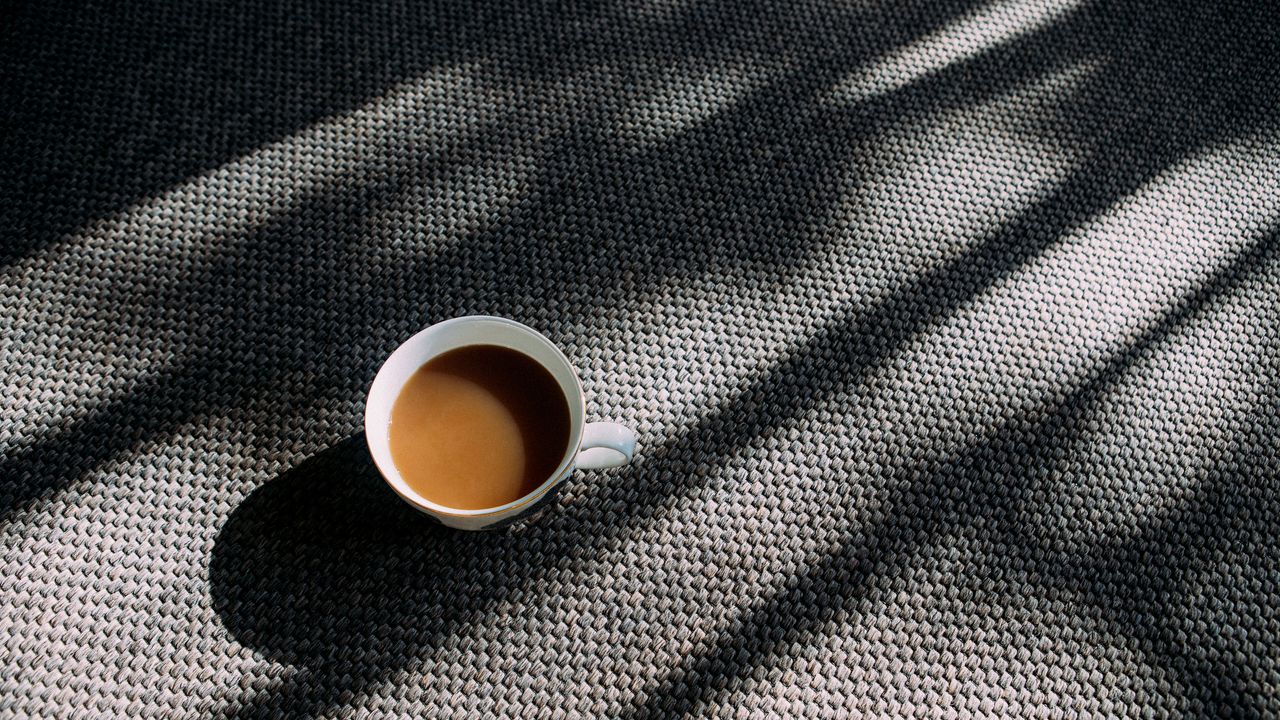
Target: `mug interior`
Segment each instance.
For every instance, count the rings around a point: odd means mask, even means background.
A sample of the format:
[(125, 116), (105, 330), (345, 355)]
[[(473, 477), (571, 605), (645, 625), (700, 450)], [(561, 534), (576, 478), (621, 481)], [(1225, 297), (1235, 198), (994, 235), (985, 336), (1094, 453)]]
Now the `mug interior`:
[[(569, 470), (581, 441), (585, 409), (580, 382), (568, 360), (558, 348), (538, 332), (516, 321), (490, 316), (472, 316), (447, 320), (420, 331), (395, 350), (379, 370), (370, 389), (365, 412), (365, 434), (372, 458), (383, 476), (395, 491), (412, 504), (431, 512), (459, 516), (496, 514), (520, 507), (544, 493)], [(402, 478), (391, 457), (389, 430), (392, 407), (403, 386), (420, 367), (434, 357), (450, 350), (471, 345), (495, 345), (516, 350), (535, 360), (551, 373), (562, 391), (569, 410), (569, 437), (559, 465), (534, 491), (503, 505), (479, 509), (459, 509), (441, 505), (417, 494)]]

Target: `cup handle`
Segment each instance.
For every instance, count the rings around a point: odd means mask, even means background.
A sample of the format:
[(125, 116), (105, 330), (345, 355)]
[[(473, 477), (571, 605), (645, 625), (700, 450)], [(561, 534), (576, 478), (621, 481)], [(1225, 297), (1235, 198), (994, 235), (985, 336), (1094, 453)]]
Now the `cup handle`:
[(631, 462), (636, 442), (636, 436), (632, 430), (620, 424), (611, 422), (594, 422), (586, 424), (583, 430), (581, 446), (576, 459), (576, 466), (581, 469), (593, 470), (623, 466)]

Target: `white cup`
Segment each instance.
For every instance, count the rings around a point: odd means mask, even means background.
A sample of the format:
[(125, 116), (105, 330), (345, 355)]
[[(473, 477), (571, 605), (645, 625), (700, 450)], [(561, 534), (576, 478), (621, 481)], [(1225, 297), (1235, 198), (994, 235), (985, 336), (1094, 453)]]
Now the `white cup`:
[[(470, 530), (478, 530), (525, 515), (553, 495), (555, 490), (576, 468), (597, 469), (621, 466), (631, 461), (636, 441), (634, 433), (625, 426), (610, 422), (585, 423), (585, 403), (580, 380), (565, 355), (543, 335), (517, 321), (491, 316), (469, 316), (443, 321), (420, 331), (395, 350), (379, 369), (368, 395), (365, 412), (365, 436), (372, 458), (387, 483), (405, 501), (448, 526)], [(390, 450), (389, 430), (392, 407), (403, 386), (418, 369), (437, 355), (461, 347), (480, 344), (500, 346), (516, 350), (537, 361), (555, 378), (568, 404), (570, 424), (569, 438), (558, 466), (536, 489), (522, 497), (500, 506), (481, 509), (458, 509), (440, 505), (418, 494), (404, 480), (393, 462)]]

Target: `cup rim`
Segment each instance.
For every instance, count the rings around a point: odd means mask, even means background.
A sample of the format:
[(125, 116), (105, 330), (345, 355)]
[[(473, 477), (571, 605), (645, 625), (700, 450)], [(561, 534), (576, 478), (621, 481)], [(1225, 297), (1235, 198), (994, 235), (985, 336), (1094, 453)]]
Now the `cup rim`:
[[(398, 487), (379, 458), (371, 452), (371, 457), (385, 483), (401, 498), (418, 509), (431, 514), (473, 518), (510, 513), (538, 500), (568, 475), (576, 458), (585, 421), (585, 398), (580, 378), (571, 362), (557, 346), (540, 332), (520, 322), (505, 317), (486, 315), (467, 315), (448, 319), (427, 326), (403, 341), (383, 360), (365, 396), (364, 426), (366, 445), (371, 446), (374, 433), (385, 431), (385, 426), (374, 427), (368, 401), (374, 390), (384, 378), (384, 374), (391, 359), (403, 348), (415, 339), (427, 333), (440, 331), (452, 326), (485, 321), (506, 325), (529, 336), (549, 349), (555, 358), (564, 365), (573, 381), (573, 390), (577, 393), (578, 403), (577, 421), (573, 423), (573, 407), (563, 384), (557, 381), (570, 409), (571, 427), (562, 460), (543, 482), (532, 491), (503, 505), (486, 508), (470, 509), (453, 508), (432, 501), (411, 490), (389, 457), (392, 473), (406, 485), (405, 489)], [(440, 354), (435, 353), (420, 361), (418, 368)], [(531, 357), (534, 361), (549, 371), (545, 363)], [(487, 343), (477, 342), (458, 346), (481, 345)]]

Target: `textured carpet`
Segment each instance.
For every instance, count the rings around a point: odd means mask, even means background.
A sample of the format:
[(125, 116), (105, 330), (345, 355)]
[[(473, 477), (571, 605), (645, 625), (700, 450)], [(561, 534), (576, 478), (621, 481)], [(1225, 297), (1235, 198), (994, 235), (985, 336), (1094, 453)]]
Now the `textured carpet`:
[[(1280, 13), (1271, 4), (870, 0), (747, 3), (704, 0), (589, 2), (175, 2), (6, 4), (0, 15), (0, 715), (7, 717), (669, 717), (1280, 716)], [(360, 435), (363, 395), (385, 354), (425, 324), (470, 312), (510, 316), (546, 332), (582, 370), (590, 418), (628, 422), (642, 438), (634, 466), (581, 474), (538, 521), (483, 535), (447, 531), (403, 508), (373, 472)]]

